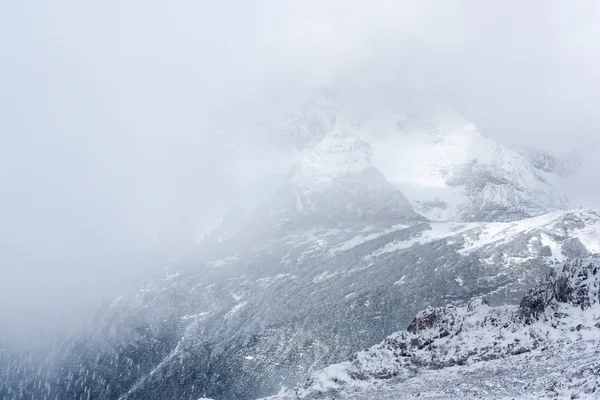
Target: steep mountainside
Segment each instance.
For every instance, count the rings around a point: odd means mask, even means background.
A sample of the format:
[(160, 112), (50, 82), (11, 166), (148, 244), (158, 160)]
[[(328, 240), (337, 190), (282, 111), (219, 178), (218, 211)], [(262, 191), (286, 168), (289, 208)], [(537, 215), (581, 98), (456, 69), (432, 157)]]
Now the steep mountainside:
[[(515, 222), (469, 223), (438, 223), (395, 220), (296, 231), (265, 241), (264, 236), (238, 238), (205, 247), (188, 267), (182, 262), (166, 270), (163, 278), (151, 282), (132, 297), (119, 299), (100, 313), (88, 333), (77, 336), (57, 347), (41, 381), (42, 393), (62, 398), (133, 399), (170, 398), (193, 399), (204, 396), (220, 399), (253, 398), (275, 393), (283, 386), (290, 386), (327, 364), (337, 362), (403, 328), (424, 305), (438, 307), (456, 301), (466, 301), (476, 296), (486, 296), (491, 304), (514, 302), (547, 271), (547, 265), (566, 258), (583, 257), (599, 253), (600, 215), (591, 211), (557, 213)], [(46, 388), (44, 382), (55, 382)]]
[(303, 385), (270, 398), (274, 400), (323, 399), (342, 399), (476, 398), (480, 399), (519, 398), (598, 398), (600, 392), (600, 262), (592, 260), (569, 263), (553, 269), (543, 285), (525, 295), (518, 306), (490, 307), (485, 300), (475, 299), (462, 306), (451, 305), (440, 308), (430, 308), (417, 314), (406, 330), (393, 334), (377, 345), (356, 354), (348, 361), (328, 367), (312, 375)]

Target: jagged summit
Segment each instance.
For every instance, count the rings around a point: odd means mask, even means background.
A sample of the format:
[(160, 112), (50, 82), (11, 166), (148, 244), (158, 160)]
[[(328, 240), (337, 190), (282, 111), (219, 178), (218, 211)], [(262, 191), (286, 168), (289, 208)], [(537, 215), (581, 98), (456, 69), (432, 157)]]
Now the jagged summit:
[(318, 227), (347, 226), (394, 220), (409, 222), (426, 221), (424, 217), (415, 211), (409, 201), (396, 186), (387, 181), (383, 174), (371, 164), (373, 149), (369, 143), (359, 138), (348, 121), (341, 118), (336, 121), (334, 129), (328, 133), (316, 144), (303, 152), (291, 169), (284, 184), (244, 218), (229, 218), (207, 238), (220, 241), (258, 233), (270, 235), (279, 235), (293, 230), (312, 229)]
[(373, 151), (370, 145), (352, 133), (349, 124), (338, 123), (333, 131), (329, 132), (321, 141), (303, 154), (292, 170), (290, 176), (290, 182), (296, 185), (307, 188), (331, 185), (332, 181), (345, 175), (359, 173), (372, 167), (371, 162)]
[[(413, 204), (416, 210), (428, 219), (442, 221), (509, 221), (538, 215), (552, 211), (566, 209), (567, 202), (548, 180), (546, 170), (559, 168), (550, 158), (531, 157), (511, 149), (483, 135), (474, 124), (450, 107), (392, 107), (355, 109), (352, 98), (339, 89), (332, 91), (318, 91), (305, 99), (308, 105), (286, 114), (272, 130), (290, 138), (296, 148), (308, 149), (299, 162), (294, 176), (304, 185), (317, 185), (330, 181), (330, 177), (352, 168), (360, 169), (370, 165), (380, 170), (389, 181), (396, 185)], [(350, 140), (347, 134), (359, 130), (362, 137)]]
[(370, 145), (356, 136), (347, 125), (337, 124), (336, 129), (326, 135), (320, 142), (304, 153), (291, 170), (288, 180), (277, 192), (274, 196), (260, 206), (253, 215), (251, 224), (269, 229), (277, 228), (294, 229), (352, 223), (357, 224), (368, 222), (372, 223), (388, 220), (421, 221), (426, 219), (415, 212), (410, 203), (397, 187), (386, 180), (383, 174), (371, 165), (372, 150)]
[[(547, 173), (529, 157), (482, 135), (475, 125), (453, 110), (385, 113), (367, 115), (358, 123), (345, 117), (342, 111), (332, 107), (326, 111), (331, 128), (309, 148), (304, 150), (292, 168), (284, 185), (250, 214), (249, 231), (263, 231), (307, 227), (311, 224), (330, 225), (332, 221), (338, 222), (354, 220), (360, 222), (393, 219), (468, 222), (514, 221), (568, 208), (567, 202), (547, 180)], [(240, 223), (238, 229), (245, 230), (248, 224)]]
[[(357, 108), (351, 96), (340, 87), (323, 88), (305, 96), (302, 101), (289, 110), (282, 104), (277, 104), (279, 110), (267, 125), (251, 124), (267, 137), (274, 132), (281, 136), (280, 141), (290, 140), (290, 147), (305, 150), (291, 175), (298, 186), (311, 187), (330, 184), (332, 178), (344, 173), (361, 171), (370, 166), (377, 169), (407, 197), (417, 211), (427, 219), (441, 221), (512, 221), (568, 208), (568, 204), (562, 193), (552, 186), (547, 170), (561, 167), (548, 157), (532, 157), (513, 150), (483, 135), (473, 123), (451, 108), (446, 106), (432, 107), (385, 106)], [(360, 131), (360, 140), (355, 134)]]
[(417, 210), (432, 220), (475, 221), (510, 221), (543, 214), (552, 211), (566, 209), (567, 203), (546, 180), (541, 172), (526, 156), (482, 135), (475, 125), (454, 112), (443, 112), (440, 116), (420, 117), (414, 115), (406, 117), (399, 123), (397, 117), (390, 117), (390, 122), (386, 126), (393, 128), (383, 139), (375, 137), (373, 145), (375, 151), (374, 162), (392, 182), (396, 184), (414, 204)]

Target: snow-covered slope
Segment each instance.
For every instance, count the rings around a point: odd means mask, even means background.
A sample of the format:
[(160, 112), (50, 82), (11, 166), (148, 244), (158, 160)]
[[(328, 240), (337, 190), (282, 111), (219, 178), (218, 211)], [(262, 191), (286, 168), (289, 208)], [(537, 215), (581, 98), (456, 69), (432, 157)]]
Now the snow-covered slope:
[(205, 245), (197, 255), (169, 266), (160, 278), (151, 280), (134, 295), (120, 299), (99, 313), (89, 332), (75, 337), (60, 346), (40, 382), (68, 376), (45, 392), (61, 398), (74, 398), (91, 392), (92, 398), (138, 399), (211, 397), (218, 399), (254, 398), (275, 393), (283, 386), (290, 386), (326, 365), (338, 362), (407, 326), (417, 311), (425, 306), (436, 307), (485, 295), (491, 304), (515, 303), (547, 270), (549, 264), (566, 258), (585, 257), (599, 253), (600, 215), (591, 209), (571, 212), (558, 212), (521, 221), (473, 223), (390, 220), (361, 222), (350, 221), (331, 227), (323, 226), (293, 231), (277, 236), (250, 235)]
[(428, 219), (440, 221), (503, 221), (520, 219), (567, 208), (567, 200), (547, 181), (548, 171), (566, 171), (566, 164), (546, 153), (530, 152), (526, 155), (509, 148), (482, 134), (474, 124), (449, 107), (440, 107), (412, 110), (404, 105), (395, 105), (373, 99), (375, 107), (357, 107), (350, 93), (360, 93), (363, 98), (373, 93), (363, 93), (357, 88), (346, 89), (343, 85), (335, 85), (303, 94), (302, 99), (291, 108), (283, 101), (266, 107), (267, 114), (257, 113), (245, 123), (246, 131), (253, 132), (254, 138), (268, 138), (286, 148), (306, 149), (317, 144), (332, 131), (338, 129), (341, 121), (357, 136), (373, 147), (373, 166), (381, 171), (388, 180), (397, 185), (406, 197), (413, 202), (418, 211)]
[(577, 261), (555, 268), (541, 287), (531, 291), (522, 299), (519, 306), (490, 307), (484, 299), (473, 299), (463, 306), (450, 305), (440, 308), (430, 308), (419, 313), (405, 331), (395, 333), (379, 344), (357, 354), (344, 363), (333, 365), (312, 375), (303, 385), (270, 398), (274, 400), (317, 399), (343, 399), (466, 398), (597, 398), (600, 394), (600, 265), (597, 260)]
[(508, 148), (491, 139), (481, 135), (476, 126), (453, 112), (448, 111), (427, 119), (415, 116), (381, 117), (379, 122), (365, 128), (366, 134), (371, 136), (375, 150), (374, 164), (379, 167), (390, 181), (396, 183), (422, 214), (433, 220), (478, 221), (507, 221), (520, 219), (566, 208), (568, 204), (544, 178), (540, 170), (524, 155)]

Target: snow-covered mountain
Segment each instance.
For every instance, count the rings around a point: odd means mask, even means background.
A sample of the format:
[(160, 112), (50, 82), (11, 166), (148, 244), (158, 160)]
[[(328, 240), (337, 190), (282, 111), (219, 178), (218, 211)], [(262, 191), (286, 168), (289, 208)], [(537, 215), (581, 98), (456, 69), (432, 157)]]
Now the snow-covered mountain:
[[(277, 393), (282, 387), (291, 387), (327, 365), (337, 363), (409, 325), (415, 313), (426, 306), (441, 307), (485, 296), (491, 306), (515, 303), (557, 263), (576, 258), (600, 256), (600, 214), (592, 209), (572, 210), (545, 177), (550, 163), (540, 163), (481, 135), (475, 126), (453, 112), (415, 115), (369, 110), (350, 116), (342, 97), (332, 96), (308, 106), (259, 128), (285, 133), (293, 138), (291, 147), (303, 150), (281, 186), (253, 209), (224, 214), (221, 225), (200, 241), (197, 249), (169, 263), (158, 277), (149, 277), (134, 294), (119, 298), (99, 310), (85, 330), (54, 346), (53, 353), (34, 366), (30, 358), (12, 354), (0, 355), (0, 398), (117, 399), (252, 399)], [(449, 308), (443, 312), (456, 320), (511, 311), (478, 305), (472, 316), (468, 309)], [(460, 339), (459, 331), (448, 331)]]
[[(397, 185), (420, 213), (432, 220), (445, 221), (514, 220), (579, 206), (598, 207), (600, 195), (594, 190), (585, 190), (586, 174), (581, 174), (580, 169), (587, 158), (596, 159), (598, 155), (596, 140), (590, 137), (574, 137), (573, 146), (557, 154), (531, 148), (514, 150), (480, 132), (474, 124), (448, 106), (428, 107), (409, 105), (397, 94), (373, 90), (359, 84), (341, 81), (301, 93), (292, 93), (264, 102), (256, 103), (256, 107), (241, 118), (235, 132), (254, 141), (267, 143), (278, 148), (303, 150), (315, 145), (334, 129), (339, 121), (346, 121), (356, 135), (370, 144), (373, 149), (373, 166), (380, 170), (389, 181)], [(577, 185), (569, 183), (577, 177)]]
[(285, 184), (269, 199), (256, 209), (242, 229), (251, 231), (258, 229), (269, 232), (304, 228), (308, 229), (320, 226), (334, 226), (342, 224), (376, 222), (390, 220), (421, 221), (426, 219), (413, 210), (411, 205), (398, 188), (387, 181), (381, 172), (371, 164), (372, 150), (370, 145), (356, 136), (348, 125), (344, 126), (338, 121), (336, 128), (323, 137), (321, 141), (303, 153), (292, 169)]
[(190, 260), (172, 264), (159, 279), (152, 280), (134, 295), (119, 299), (99, 313), (89, 330), (57, 346), (43, 377), (32, 382), (59, 382), (43, 390), (44, 394), (67, 398), (79, 397), (127, 399), (212, 397), (218, 399), (254, 398), (278, 392), (282, 386), (290, 387), (326, 365), (338, 362), (407, 326), (417, 311), (426, 306), (438, 307), (484, 295), (492, 305), (515, 302), (548, 271), (548, 266), (565, 259), (597, 255), (600, 251), (600, 215), (591, 209), (571, 212), (558, 212), (519, 221), (474, 223), (392, 220), (357, 222), (295, 230), (279, 236), (250, 235), (206, 245)]
[(406, 196), (412, 200), (417, 210), (432, 220), (475, 221), (504, 221), (521, 219), (567, 208), (567, 202), (544, 177), (539, 167), (533, 164), (527, 156), (506, 147), (480, 133), (476, 126), (452, 111), (445, 111), (425, 119), (415, 115), (385, 116), (365, 127), (366, 135), (372, 135), (376, 152), (375, 163), (393, 183), (397, 184)]
[(460, 398), (494, 399), (505, 398), (533, 399), (548, 398), (591, 399), (600, 397), (600, 262), (596, 259), (583, 262), (579, 260), (555, 267), (541, 286), (525, 295), (519, 305), (491, 307), (485, 299), (474, 299), (463, 305), (450, 305), (439, 308), (429, 308), (418, 313), (406, 330), (395, 333), (379, 344), (356, 354), (348, 361), (330, 366), (313, 374), (304, 384), (269, 399), (277, 400), (322, 399), (405, 399), (420, 398), (437, 399)]
[[(451, 108), (441, 108), (412, 111), (405, 108), (355, 110), (352, 106), (352, 99), (340, 89), (330, 88), (305, 99), (294, 113), (283, 113), (267, 126), (254, 121), (247, 130), (261, 132), (266, 138), (265, 128), (280, 135), (279, 141), (287, 139), (293, 148), (307, 148), (316, 145), (334, 131), (338, 131), (342, 120), (345, 129), (369, 144), (373, 155), (371, 165), (380, 170), (389, 181), (397, 186), (419, 212), (430, 220), (443, 221), (502, 221), (519, 219), (568, 208), (568, 202), (563, 193), (552, 186), (547, 174), (566, 174), (577, 167), (576, 160), (564, 161), (548, 153), (531, 151), (523, 153), (513, 150), (480, 133), (476, 126)], [(361, 150), (356, 149), (359, 159)], [(317, 168), (323, 165), (312, 165)]]
[[(254, 226), (265, 225), (268, 231), (271, 225), (293, 225), (302, 216), (306, 226), (327, 218), (332, 221), (342, 218), (350, 219), (383, 218), (378, 213), (403, 215), (408, 219), (414, 219), (405, 199), (409, 201), (415, 211), (431, 221), (457, 221), (464, 222), (517, 220), (568, 208), (568, 200), (549, 183), (549, 168), (559, 166), (559, 161), (548, 154), (527, 155), (510, 149), (480, 134), (477, 127), (452, 110), (437, 111), (424, 117), (418, 114), (388, 113), (376, 113), (349, 118), (341, 106), (327, 98), (326, 105), (318, 107), (320, 118), (328, 121), (316, 135), (297, 143), (310, 143), (297, 161), (289, 175), (287, 183), (280, 188), (277, 196), (271, 197), (254, 212)], [(395, 211), (391, 209), (391, 203), (397, 204)], [(355, 207), (354, 213), (344, 209)]]

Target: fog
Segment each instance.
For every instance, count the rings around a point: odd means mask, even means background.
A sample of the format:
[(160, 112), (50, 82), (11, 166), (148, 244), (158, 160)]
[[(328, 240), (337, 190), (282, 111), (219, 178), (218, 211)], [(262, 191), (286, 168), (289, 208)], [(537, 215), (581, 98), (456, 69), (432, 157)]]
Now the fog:
[[(2, 135), (0, 158), (0, 319), (11, 327), (69, 323), (92, 311), (96, 303), (128, 290), (137, 275), (149, 267), (139, 263), (138, 250), (159, 244), (170, 249), (192, 245), (195, 236), (213, 227), (226, 203), (250, 207), (273, 188), (289, 166), (291, 151), (270, 140), (259, 140), (235, 118), (276, 102), (282, 110), (320, 86), (347, 82), (354, 94), (354, 107), (369, 109), (406, 104), (449, 104), (475, 123), (483, 133), (513, 147), (531, 146), (560, 153), (593, 148), (600, 128), (600, 25), (600, 3), (593, 1), (566, 2), (554, 1), (472, 1), (322, 0), (286, 1), (272, 0), (89, 2), (59, 0), (6, 2), (0, 6), (0, 131)], [(596, 161), (590, 156), (575, 187), (598, 177)]]

